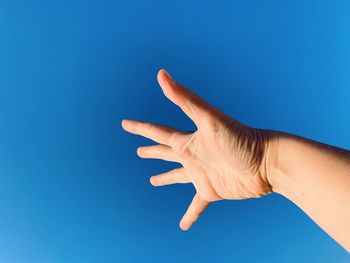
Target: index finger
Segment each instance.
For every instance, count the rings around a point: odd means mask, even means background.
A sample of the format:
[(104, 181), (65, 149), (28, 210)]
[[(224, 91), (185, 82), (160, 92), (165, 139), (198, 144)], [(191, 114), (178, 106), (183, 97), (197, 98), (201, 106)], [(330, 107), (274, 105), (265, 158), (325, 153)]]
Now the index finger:
[(172, 142), (172, 138), (174, 134), (178, 133), (179, 132), (175, 129), (165, 126), (163, 126), (151, 123), (142, 122), (131, 120), (124, 120), (123, 119), (122, 124), (123, 129), (133, 134), (141, 135), (142, 136), (150, 139), (161, 144), (171, 146)]

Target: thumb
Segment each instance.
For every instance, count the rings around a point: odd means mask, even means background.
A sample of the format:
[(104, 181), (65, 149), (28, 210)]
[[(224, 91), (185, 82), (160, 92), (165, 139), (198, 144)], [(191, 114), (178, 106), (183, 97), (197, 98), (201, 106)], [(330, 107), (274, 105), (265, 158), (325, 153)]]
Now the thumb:
[(162, 69), (158, 73), (157, 78), (160, 85), (166, 97), (182, 109), (187, 116), (194, 121), (197, 126), (201, 126), (204, 120), (206, 120), (212, 116), (215, 111), (218, 111), (214, 107), (187, 88), (183, 86), (174, 80), (166, 70)]

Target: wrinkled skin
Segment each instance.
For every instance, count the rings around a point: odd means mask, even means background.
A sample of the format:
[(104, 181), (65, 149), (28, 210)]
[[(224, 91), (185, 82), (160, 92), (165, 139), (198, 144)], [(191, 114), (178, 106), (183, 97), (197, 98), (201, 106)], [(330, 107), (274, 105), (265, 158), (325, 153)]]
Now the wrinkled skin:
[(197, 192), (180, 223), (181, 229), (185, 230), (189, 229), (211, 202), (226, 199), (242, 199), (262, 196), (271, 192), (271, 187), (268, 181), (268, 160), (269, 140), (270, 136), (268, 131), (254, 129), (244, 125), (226, 115), (202, 99), (185, 87), (173, 80), (165, 70), (160, 70), (158, 74), (158, 81), (166, 97), (181, 108), (193, 121), (198, 128), (194, 133), (182, 132), (172, 128), (154, 124), (128, 120), (123, 120), (122, 125), (126, 131), (151, 139), (160, 144), (151, 146), (139, 147), (136, 153), (142, 158), (152, 158), (181, 163), (182, 167), (150, 178), (151, 185), (160, 186), (177, 183), (192, 183)]

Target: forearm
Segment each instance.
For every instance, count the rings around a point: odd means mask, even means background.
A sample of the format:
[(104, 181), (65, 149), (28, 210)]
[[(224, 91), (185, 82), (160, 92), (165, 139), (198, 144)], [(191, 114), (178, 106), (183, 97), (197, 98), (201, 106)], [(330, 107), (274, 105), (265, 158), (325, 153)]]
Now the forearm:
[(298, 137), (284, 134), (279, 134), (273, 136), (269, 144), (269, 170), (267, 175), (273, 191), (284, 196), (293, 202), (305, 212), (323, 229), (346, 249), (350, 252), (350, 153), (344, 150), (315, 142)]

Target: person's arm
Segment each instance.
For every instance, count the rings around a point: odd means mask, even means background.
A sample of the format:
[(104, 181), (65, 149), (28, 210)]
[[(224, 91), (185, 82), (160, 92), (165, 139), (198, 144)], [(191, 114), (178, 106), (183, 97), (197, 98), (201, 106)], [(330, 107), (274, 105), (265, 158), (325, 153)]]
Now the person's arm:
[(284, 134), (280, 134), (270, 142), (271, 147), (275, 147), (268, 180), (274, 192), (281, 194), (293, 202), (315, 221), (318, 225), (346, 249), (350, 252), (350, 152), (345, 150), (312, 141), (298, 137)]
[(195, 123), (197, 130), (192, 133), (182, 132), (175, 129), (155, 124), (128, 120), (122, 120), (122, 126), (126, 131), (146, 137), (158, 143), (158, 145), (139, 147), (136, 153), (143, 158), (153, 158), (180, 163), (182, 167), (150, 178), (151, 185), (160, 186), (177, 183), (192, 183), (197, 192), (180, 223), (180, 229), (188, 230), (211, 202), (226, 199), (239, 199), (260, 197), (273, 191), (281, 194), (289, 199), (302, 209), (322, 228), (350, 252), (350, 156), (348, 151), (325, 145), (285, 133), (251, 128), (226, 115), (171, 78), (165, 70), (160, 70), (158, 74), (158, 81), (166, 97), (182, 109)]

